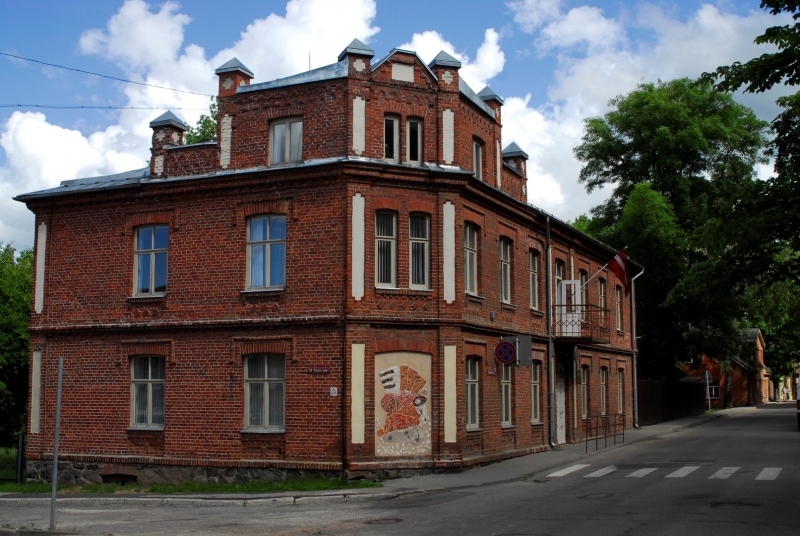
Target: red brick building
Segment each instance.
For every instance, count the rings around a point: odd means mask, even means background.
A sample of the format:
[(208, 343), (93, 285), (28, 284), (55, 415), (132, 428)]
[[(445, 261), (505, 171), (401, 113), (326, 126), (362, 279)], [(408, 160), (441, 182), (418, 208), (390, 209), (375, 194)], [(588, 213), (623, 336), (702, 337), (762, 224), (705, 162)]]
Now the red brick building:
[[(183, 145), (184, 124), (170, 112), (154, 120), (150, 168), (112, 176), (65, 181), (59, 188), (17, 196), (36, 214), (36, 264), (31, 335), (31, 367), (27, 457), (29, 480), (48, 480), (53, 448), (58, 357), (65, 358), (60, 449), (63, 481), (137, 478), (141, 483), (188, 479), (220, 481), (281, 478), (294, 471), (348, 471), (351, 476), (384, 476), (467, 466), (533, 452), (584, 438), (586, 418), (625, 415), (632, 426), (634, 371), (631, 359), (630, 302), (607, 263), (616, 252), (528, 204), (527, 155), (513, 143), (501, 149), (502, 99), (487, 88), (477, 94), (459, 78), (459, 62), (444, 52), (426, 66), (414, 52), (395, 50), (378, 62), (369, 48), (355, 39), (332, 65), (271, 82), (250, 84), (254, 74), (235, 59), (219, 68), (218, 142)], [(519, 348), (520, 363), (501, 364), (494, 357), (502, 336)]]
[(712, 408), (736, 407), (766, 403), (773, 400), (769, 368), (764, 365), (764, 340), (760, 330), (753, 327), (742, 332), (742, 343), (747, 352), (740, 358), (730, 358), (730, 370), (726, 372), (720, 360), (703, 355), (698, 365), (694, 367), (688, 366), (681, 367), (689, 379), (705, 383), (705, 374), (707, 370), (711, 376), (707, 396)]

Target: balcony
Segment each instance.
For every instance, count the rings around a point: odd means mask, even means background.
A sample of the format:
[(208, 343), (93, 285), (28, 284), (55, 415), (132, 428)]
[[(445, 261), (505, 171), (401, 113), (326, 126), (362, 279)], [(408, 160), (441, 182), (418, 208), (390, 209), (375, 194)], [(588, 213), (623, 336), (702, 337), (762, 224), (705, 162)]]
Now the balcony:
[(553, 330), (556, 340), (580, 342), (590, 342), (606, 344), (610, 343), (610, 327), (611, 317), (609, 309), (603, 309), (595, 305), (554, 305), (554, 323)]

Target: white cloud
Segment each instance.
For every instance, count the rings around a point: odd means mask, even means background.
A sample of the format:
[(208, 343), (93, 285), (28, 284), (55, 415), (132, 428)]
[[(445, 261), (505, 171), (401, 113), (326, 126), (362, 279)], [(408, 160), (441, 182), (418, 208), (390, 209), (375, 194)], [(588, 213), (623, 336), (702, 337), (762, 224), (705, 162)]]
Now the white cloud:
[[(513, 140), (529, 153), (529, 201), (565, 219), (572, 219), (601, 202), (610, 190), (597, 190), (589, 196), (577, 181), (581, 165), (572, 155), (572, 148), (581, 143), (583, 118), (601, 115), (608, 111), (608, 99), (630, 92), (640, 83), (684, 77), (696, 77), (719, 66), (745, 60), (770, 51), (768, 47), (753, 45), (753, 39), (769, 26), (789, 23), (790, 17), (777, 17), (754, 10), (744, 15), (726, 13), (714, 6), (704, 3), (688, 18), (680, 20), (650, 5), (642, 6), (633, 20), (626, 19), (626, 26), (616, 19), (606, 17), (596, 8), (585, 6), (551, 18), (533, 38), (540, 52), (553, 55), (557, 62), (552, 83), (548, 89), (549, 104), (533, 109), (526, 99), (507, 98), (504, 110), (504, 145)], [(754, 109), (762, 118), (770, 119), (777, 113), (773, 101), (787, 89), (779, 88), (765, 95), (737, 95), (737, 100)], [(529, 24), (514, 17), (522, 30), (529, 31)], [(762, 167), (757, 170), (761, 177), (768, 175), (770, 169)], [(643, 38), (641, 32), (649, 33), (649, 38)]]
[[(284, 17), (273, 13), (253, 21), (232, 46), (207, 58), (203, 48), (194, 44), (184, 45), (184, 29), (191, 20), (175, 2), (168, 1), (156, 9), (141, 0), (126, 0), (104, 29), (89, 29), (80, 36), (79, 45), (82, 52), (102, 57), (118, 66), (129, 79), (149, 84), (216, 95), (217, 85), (214, 69), (235, 55), (255, 73), (258, 82), (307, 70), (310, 51), (313, 67), (334, 63), (339, 52), (355, 37), (367, 42), (380, 29), (372, 25), (376, 12), (375, 0), (289, 0)], [(122, 110), (115, 125), (87, 135), (48, 123), (41, 113), (14, 113), (0, 131), (0, 143), (6, 154), (6, 162), (0, 172), (0, 238), (24, 247), (33, 243), (33, 217), (23, 205), (9, 199), (13, 195), (56, 186), (61, 180), (107, 174), (143, 167), (148, 159), (152, 133), (148, 123), (163, 110)], [(129, 84), (123, 87), (127, 107), (168, 108), (192, 125), (208, 107), (209, 97)]]
[(411, 41), (401, 45), (397, 48), (415, 51), (425, 63), (429, 63), (439, 52), (444, 51), (456, 58), (462, 63), (462, 67), (459, 71), (460, 76), (477, 92), (484, 88), (490, 79), (502, 72), (505, 61), (505, 56), (499, 45), (499, 35), (494, 29), (490, 28), (485, 31), (484, 40), (479, 48), (474, 62), (464, 53), (457, 52), (453, 44), (448, 41), (440, 34), (434, 31), (428, 31), (413, 34)]
[(514, 20), (524, 32), (531, 33), (544, 24), (556, 18), (560, 15), (561, 0), (515, 0), (507, 3), (507, 5), (514, 13)]

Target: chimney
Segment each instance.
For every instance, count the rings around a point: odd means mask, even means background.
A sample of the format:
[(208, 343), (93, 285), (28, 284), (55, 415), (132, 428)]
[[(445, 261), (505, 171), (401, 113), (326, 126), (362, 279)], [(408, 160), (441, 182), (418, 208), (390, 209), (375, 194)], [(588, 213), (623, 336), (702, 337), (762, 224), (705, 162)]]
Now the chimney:
[(502, 98), (497, 95), (489, 86), (487, 86), (479, 92), (477, 96), (488, 105), (494, 112), (497, 123), (501, 125), (501, 109), (504, 102)]
[(374, 51), (358, 39), (353, 39), (353, 41), (342, 51), (338, 57), (339, 62), (346, 60), (348, 63), (348, 72), (352, 74), (357, 73), (361, 74), (365, 76), (369, 75), (371, 66), (370, 63), (371, 58), (375, 55)]
[(184, 132), (189, 128), (174, 113), (168, 111), (149, 123), (153, 131), (151, 153), (150, 171), (151, 177), (163, 177), (165, 169), (165, 160), (168, 147), (183, 145)]
[(215, 70), (215, 74), (219, 75), (219, 86), (218, 97), (224, 97), (234, 95), (241, 84), (248, 85), (255, 75), (235, 57)]

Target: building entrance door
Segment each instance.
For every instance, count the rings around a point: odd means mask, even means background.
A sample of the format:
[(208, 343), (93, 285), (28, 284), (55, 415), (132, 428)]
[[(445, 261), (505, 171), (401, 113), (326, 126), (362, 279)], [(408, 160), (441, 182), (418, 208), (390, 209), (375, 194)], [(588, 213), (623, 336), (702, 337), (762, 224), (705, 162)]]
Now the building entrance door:
[(566, 444), (566, 439), (565, 427), (566, 425), (566, 403), (565, 373), (564, 364), (557, 364), (556, 370), (557, 374), (556, 391), (557, 432), (557, 440), (559, 444)]

